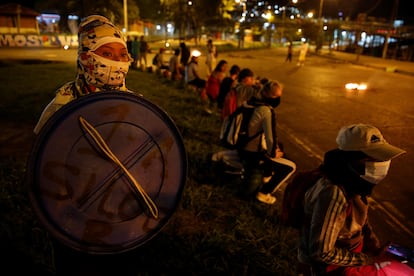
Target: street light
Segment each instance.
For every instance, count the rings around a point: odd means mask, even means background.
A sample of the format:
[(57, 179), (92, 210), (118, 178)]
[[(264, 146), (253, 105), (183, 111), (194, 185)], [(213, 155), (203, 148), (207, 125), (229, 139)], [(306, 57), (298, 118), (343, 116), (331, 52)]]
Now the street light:
[(268, 11), (264, 14), (262, 14), (262, 17), (268, 21), (264, 24), (264, 26), (266, 29), (266, 35), (267, 47), (270, 48), (271, 48), (272, 34), (272, 25), (273, 17), (271, 11)]

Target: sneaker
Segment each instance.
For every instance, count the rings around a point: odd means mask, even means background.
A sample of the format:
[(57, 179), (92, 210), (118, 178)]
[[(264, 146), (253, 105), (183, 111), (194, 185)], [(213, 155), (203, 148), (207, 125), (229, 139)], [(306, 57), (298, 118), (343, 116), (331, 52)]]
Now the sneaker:
[(270, 204), (274, 204), (276, 201), (276, 197), (275, 197), (270, 194), (266, 194), (259, 192), (256, 195), (256, 199), (263, 203)]

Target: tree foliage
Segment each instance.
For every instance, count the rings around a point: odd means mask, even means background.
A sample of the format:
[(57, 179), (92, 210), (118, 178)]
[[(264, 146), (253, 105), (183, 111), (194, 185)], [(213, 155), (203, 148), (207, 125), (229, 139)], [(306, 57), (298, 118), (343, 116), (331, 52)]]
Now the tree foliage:
[[(65, 31), (67, 27), (67, 15), (77, 15), (81, 18), (89, 15), (96, 14), (102, 15), (106, 17), (116, 24), (123, 25), (124, 21), (124, 10), (123, 1), (99, 0), (92, 1), (84, 0), (70, 0), (66, 1), (56, 0), (46, 0), (37, 2), (35, 6), (38, 11), (53, 11), (59, 13), (61, 16), (61, 30)], [(128, 20), (139, 19), (139, 9), (135, 1), (136, 0), (127, 0), (128, 14)]]
[(169, 20), (173, 21), (177, 31), (181, 37), (191, 32), (193, 36), (198, 36), (203, 31), (208, 33), (232, 25), (231, 16), (231, 12), (233, 9), (234, 1), (228, 0), (199, 0), (195, 1), (179, 0), (161, 0), (161, 5), (164, 12), (166, 22)]
[(163, 1), (157, 0), (134, 0), (135, 4), (138, 6), (139, 10), (140, 18), (146, 20), (157, 21), (161, 19), (162, 19), (163, 14), (162, 13), (162, 7), (161, 2)]

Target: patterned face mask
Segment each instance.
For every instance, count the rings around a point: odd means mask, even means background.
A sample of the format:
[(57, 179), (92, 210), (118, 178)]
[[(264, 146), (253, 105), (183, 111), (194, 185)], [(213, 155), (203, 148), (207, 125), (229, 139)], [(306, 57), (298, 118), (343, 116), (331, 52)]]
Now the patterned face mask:
[(129, 69), (130, 64), (129, 60), (128, 62), (114, 61), (103, 57), (96, 54), (90, 51), (88, 61), (89, 66), (84, 66), (85, 70), (85, 78), (88, 84), (101, 88), (117, 88), (122, 86)]

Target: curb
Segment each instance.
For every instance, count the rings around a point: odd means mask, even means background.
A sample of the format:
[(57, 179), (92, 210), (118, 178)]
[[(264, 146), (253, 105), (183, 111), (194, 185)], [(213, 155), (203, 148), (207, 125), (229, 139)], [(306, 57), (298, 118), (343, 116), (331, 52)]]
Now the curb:
[(355, 60), (355, 61), (350, 60), (338, 57), (331, 54), (317, 54), (317, 56), (330, 59), (339, 60), (356, 65), (368, 67), (380, 70), (391, 73), (396, 73), (410, 76), (414, 76), (414, 71), (408, 71), (400, 69), (398, 69), (398, 66), (393, 66), (391, 65), (387, 66), (383, 66), (375, 65), (368, 63), (361, 63)]

